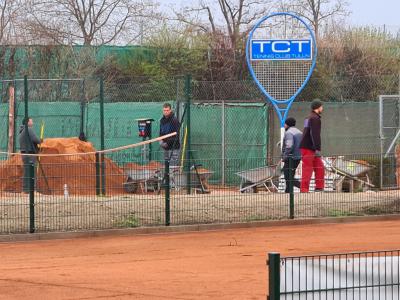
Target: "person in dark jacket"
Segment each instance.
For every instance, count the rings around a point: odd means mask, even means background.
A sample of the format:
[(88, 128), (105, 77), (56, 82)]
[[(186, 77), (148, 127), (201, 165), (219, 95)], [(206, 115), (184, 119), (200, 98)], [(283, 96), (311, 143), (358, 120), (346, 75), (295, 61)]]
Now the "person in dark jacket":
[[(20, 127), (19, 134), (20, 153), (25, 154), (34, 154), (38, 153), (38, 145), (41, 144), (41, 140), (37, 137), (33, 130), (33, 120), (30, 118), (24, 118), (23, 123)], [(28, 193), (29, 191), (29, 171), (31, 165), (35, 165), (36, 161), (36, 156), (24, 155), (22, 156), (23, 166), (23, 192)]]
[(311, 103), (311, 112), (308, 118), (306, 120), (305, 118), (303, 135), (300, 146), (302, 159), (302, 177), (300, 190), (305, 193), (309, 191), (310, 180), (314, 171), (315, 175), (315, 191), (324, 191), (324, 166), (321, 157), (321, 115), (323, 111), (323, 103), (317, 99)]
[(163, 106), (163, 116), (160, 121), (160, 136), (166, 135), (177, 131), (177, 135), (164, 139), (160, 143), (161, 148), (164, 150), (164, 159), (170, 161), (171, 166), (178, 166), (180, 144), (179, 139), (179, 134), (180, 122), (175, 116), (169, 103), (165, 103)]
[[(286, 184), (285, 193), (289, 193), (289, 183), (291, 178), (293, 181), (293, 186), (300, 188), (300, 183), (298, 180), (294, 180), (296, 170), (301, 160), (300, 144), (302, 137), (302, 132), (295, 127), (297, 121), (293, 118), (287, 118), (285, 122), (285, 132), (283, 140), (282, 154), (283, 168), (284, 176)], [(292, 165), (290, 166), (289, 158), (292, 157)]]

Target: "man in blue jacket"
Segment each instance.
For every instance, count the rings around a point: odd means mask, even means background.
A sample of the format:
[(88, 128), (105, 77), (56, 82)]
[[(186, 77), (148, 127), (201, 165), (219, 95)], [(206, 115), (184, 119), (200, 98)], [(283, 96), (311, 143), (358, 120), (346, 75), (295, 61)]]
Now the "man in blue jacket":
[(163, 105), (163, 116), (160, 121), (160, 136), (166, 135), (177, 131), (177, 135), (164, 139), (160, 143), (161, 148), (164, 150), (164, 159), (170, 161), (170, 166), (178, 166), (180, 144), (179, 139), (179, 134), (180, 122), (173, 113), (171, 106), (168, 102)]

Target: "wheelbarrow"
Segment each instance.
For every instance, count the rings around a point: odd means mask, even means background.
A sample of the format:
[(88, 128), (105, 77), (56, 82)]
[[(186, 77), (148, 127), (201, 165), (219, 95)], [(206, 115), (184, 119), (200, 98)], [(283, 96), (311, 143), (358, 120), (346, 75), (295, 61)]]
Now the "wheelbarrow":
[[(354, 160), (348, 160), (341, 157), (337, 157), (332, 159), (332, 160), (328, 165), (332, 171), (342, 176), (343, 176), (341, 180), (337, 186), (337, 190), (341, 190), (341, 186), (342, 182), (346, 179), (351, 179), (351, 191), (353, 188), (353, 182), (355, 181), (367, 186), (372, 187), (376, 187), (370, 181), (367, 173), (376, 167), (367, 163)], [(361, 179), (362, 176), (365, 176), (366, 180)]]
[[(197, 164), (190, 167), (190, 186), (195, 192), (202, 193), (210, 193), (208, 185), (208, 180), (215, 172), (204, 169), (198, 169), (203, 165)], [(183, 188), (186, 188), (188, 184), (187, 180), (189, 176), (188, 176), (187, 172), (182, 171), (180, 166), (170, 167), (170, 176), (171, 186), (177, 191)]]
[(128, 169), (124, 171), (128, 177), (127, 181), (123, 184), (125, 192), (131, 193), (135, 193), (140, 187), (142, 191), (147, 192), (151, 190), (155, 192), (160, 190), (162, 177), (161, 176), (161, 171), (157, 169)]
[(271, 183), (270, 184), (276, 191), (277, 189), (276, 185), (272, 181), (275, 177), (279, 176), (280, 170), (279, 165), (274, 165), (270, 166), (266, 166), (248, 170), (234, 173), (241, 178), (240, 188), (240, 192), (252, 191), (256, 193), (258, 185), (265, 187), (268, 192), (271, 192), (270, 187), (268, 187), (267, 183)]

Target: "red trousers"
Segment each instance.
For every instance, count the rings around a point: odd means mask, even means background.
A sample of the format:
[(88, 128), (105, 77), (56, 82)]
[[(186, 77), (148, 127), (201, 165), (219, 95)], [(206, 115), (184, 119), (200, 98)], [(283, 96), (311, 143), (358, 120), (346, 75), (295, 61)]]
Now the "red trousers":
[(309, 186), (313, 171), (315, 174), (315, 188), (320, 190), (324, 190), (324, 166), (321, 157), (315, 156), (315, 151), (307, 149), (301, 149), (302, 161), (302, 175), (301, 182), (300, 191), (305, 193), (309, 192)]

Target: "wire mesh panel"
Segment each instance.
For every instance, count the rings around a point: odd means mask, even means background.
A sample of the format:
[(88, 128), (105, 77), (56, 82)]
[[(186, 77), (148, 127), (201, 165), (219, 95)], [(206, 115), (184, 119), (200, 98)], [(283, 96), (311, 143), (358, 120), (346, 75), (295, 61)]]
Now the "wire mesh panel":
[(394, 250), (392, 251), (362, 252), (356, 253), (331, 254), (310, 256), (288, 257), (281, 258), (280, 275), (280, 296), (278, 299), (350, 299), (398, 299), (400, 295), (400, 250)]
[[(135, 160), (133, 148), (102, 154), (97, 153), (91, 144), (75, 139), (63, 138), (57, 144), (47, 140), (42, 146), (40, 157), (15, 155), (7, 158), (4, 155), (0, 165), (0, 233), (68, 231), (161, 225), (165, 223), (164, 197), (161, 193), (162, 183), (161, 171), (163, 164), (155, 161), (145, 166)], [(86, 152), (57, 155), (65, 147)]]
[[(230, 159), (230, 167), (225, 173), (227, 180), (225, 184), (221, 184), (221, 159), (212, 159), (200, 158), (190, 159), (190, 169), (178, 167), (171, 170), (170, 178), (171, 182), (171, 224), (227, 223), (236, 222), (246, 222), (287, 218), (289, 213), (288, 202), (285, 194), (276, 193), (277, 189), (275, 182), (280, 170), (273, 173), (243, 176), (244, 173), (257, 173), (258, 168), (265, 168), (266, 164), (265, 158), (259, 157)], [(248, 180), (256, 177), (255, 181)], [(188, 162), (184, 161), (184, 165)]]
[(385, 154), (391, 154), (395, 153), (395, 146), (397, 145), (398, 133), (400, 129), (400, 95), (389, 95), (385, 96), (383, 95), (379, 97), (379, 109), (380, 135), (382, 151)]
[[(175, 111), (176, 87), (176, 83), (174, 80), (160, 81), (143, 78), (139, 78), (137, 82), (126, 84), (105, 83), (104, 96), (104, 100), (105, 148), (111, 148), (132, 143), (140, 142), (143, 138), (138, 135), (138, 119), (148, 119), (153, 120), (151, 126), (150, 138), (158, 136), (160, 127), (159, 121), (162, 116), (163, 103), (170, 103)], [(152, 145), (149, 150), (155, 159), (161, 159), (159, 145)], [(135, 156), (138, 158), (142, 157), (142, 149), (137, 149)]]
[[(13, 138), (14, 144), (13, 151), (19, 150), (19, 143), (18, 138), (19, 130), (25, 115), (25, 96), (29, 104), (28, 115), (34, 120), (34, 127), (37, 132), (41, 132), (41, 127), (43, 127), (43, 137), (69, 137), (73, 136), (78, 137), (84, 125), (85, 97), (84, 93), (85, 91), (84, 80), (77, 79), (49, 80), (36, 80), (32, 79), (27, 81), (26, 94), (23, 80), (9, 80), (1, 82), (1, 91), (2, 97), (1, 110), (5, 115), (1, 119), (5, 126), (2, 128), (9, 128), (10, 122), (14, 123), (15, 130)], [(7, 131), (4, 130), (0, 139), (0, 146), (2, 150), (7, 149), (10, 138)], [(11, 106), (15, 112), (11, 115), (7, 115)], [(12, 89), (13, 98), (9, 91)]]

